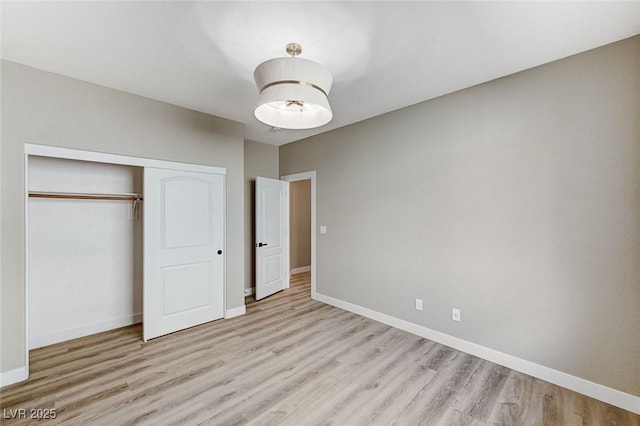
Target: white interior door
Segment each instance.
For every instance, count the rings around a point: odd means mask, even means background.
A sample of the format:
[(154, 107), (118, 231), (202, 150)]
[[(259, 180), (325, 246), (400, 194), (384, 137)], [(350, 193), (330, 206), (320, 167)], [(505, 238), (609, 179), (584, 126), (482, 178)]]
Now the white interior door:
[(288, 230), (289, 222), (289, 182), (266, 178), (256, 177), (256, 222), (255, 226), (256, 234), (256, 300), (258, 300), (289, 287), (289, 234)]
[(144, 269), (143, 292), (143, 336), (146, 340), (223, 317), (224, 301), (224, 199), (225, 175), (152, 168), (144, 168)]

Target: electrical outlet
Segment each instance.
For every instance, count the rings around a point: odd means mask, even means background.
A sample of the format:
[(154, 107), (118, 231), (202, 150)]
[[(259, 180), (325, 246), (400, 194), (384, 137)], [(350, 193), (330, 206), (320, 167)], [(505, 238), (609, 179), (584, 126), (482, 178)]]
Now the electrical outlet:
[(460, 309), (456, 308), (452, 308), (452, 320), (455, 321), (461, 321), (461, 313)]
[(421, 299), (415, 299), (415, 309), (419, 311), (422, 311), (423, 309), (423, 300)]

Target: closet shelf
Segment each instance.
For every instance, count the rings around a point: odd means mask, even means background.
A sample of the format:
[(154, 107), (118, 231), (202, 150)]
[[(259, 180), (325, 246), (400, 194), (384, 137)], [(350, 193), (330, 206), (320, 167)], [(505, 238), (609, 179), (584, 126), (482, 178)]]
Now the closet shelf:
[(102, 193), (87, 193), (57, 192), (29, 191), (29, 198), (43, 198), (66, 199), (81, 199), (92, 200), (133, 201), (142, 201), (143, 198), (142, 194), (130, 193), (114, 193), (110, 194)]

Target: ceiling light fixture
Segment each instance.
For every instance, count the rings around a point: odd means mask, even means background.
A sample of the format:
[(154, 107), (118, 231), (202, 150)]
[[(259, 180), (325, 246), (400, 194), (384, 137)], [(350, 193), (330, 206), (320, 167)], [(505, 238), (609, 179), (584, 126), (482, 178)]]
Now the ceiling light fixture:
[(257, 67), (254, 72), (254, 77), (260, 96), (260, 102), (254, 113), (255, 117), (262, 122), (276, 128), (287, 129), (308, 129), (322, 126), (331, 121), (333, 114), (327, 98), (333, 81), (332, 74), (315, 62), (310, 60), (298, 58), (302, 50), (299, 44), (291, 43), (286, 46), (286, 51), (291, 57), (276, 58), (264, 62)]

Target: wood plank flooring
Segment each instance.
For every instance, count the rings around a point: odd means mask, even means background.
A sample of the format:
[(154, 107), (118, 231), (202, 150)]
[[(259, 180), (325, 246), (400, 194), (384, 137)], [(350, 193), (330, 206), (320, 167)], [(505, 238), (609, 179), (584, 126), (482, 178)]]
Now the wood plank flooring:
[[(308, 273), (295, 276), (290, 289), (259, 302), (248, 300), (247, 315), (229, 320), (222, 320), (189, 329), (143, 343), (139, 324), (31, 351), (31, 375), (28, 381), (1, 390), (2, 424), (155, 425), (435, 425), (640, 425), (639, 416), (436, 343), (310, 299), (309, 277)], [(47, 420), (7, 418), (24, 408), (29, 418), (31, 409), (56, 409), (56, 418)]]

